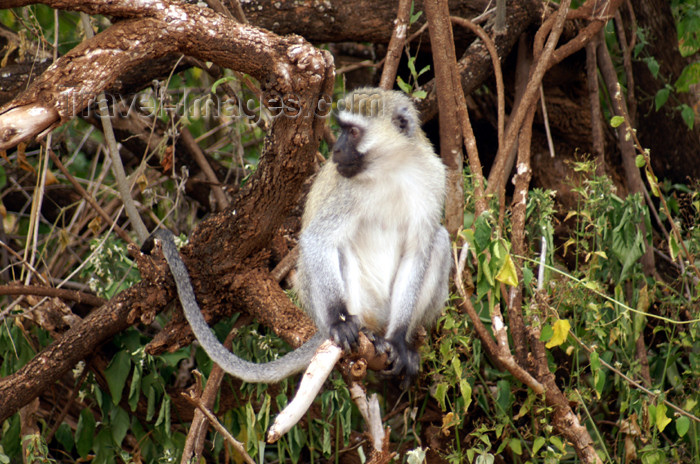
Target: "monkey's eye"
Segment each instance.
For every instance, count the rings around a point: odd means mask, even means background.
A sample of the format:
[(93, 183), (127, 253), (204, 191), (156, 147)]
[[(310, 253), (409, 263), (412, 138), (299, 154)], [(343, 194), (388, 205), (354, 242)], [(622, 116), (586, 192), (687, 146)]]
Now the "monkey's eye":
[(353, 126), (348, 129), (348, 134), (351, 138), (355, 139), (359, 137), (361, 134), (361, 132), (359, 128), (355, 126)]

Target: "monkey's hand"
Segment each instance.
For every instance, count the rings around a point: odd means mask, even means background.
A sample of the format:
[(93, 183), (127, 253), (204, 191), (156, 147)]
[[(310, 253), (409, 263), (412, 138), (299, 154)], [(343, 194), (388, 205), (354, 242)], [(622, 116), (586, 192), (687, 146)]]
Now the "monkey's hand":
[(388, 339), (378, 337), (375, 341), (375, 347), (379, 353), (387, 353), (388, 357), (387, 360), (389, 366), (382, 374), (395, 377), (403, 377), (400, 384), (400, 388), (405, 390), (413, 384), (416, 378), (420, 368), (420, 355), (416, 350), (409, 346), (403, 337), (399, 337)]
[(360, 326), (359, 319), (355, 316), (345, 314), (341, 314), (338, 319), (338, 320), (330, 324), (329, 335), (332, 340), (346, 351), (350, 351), (351, 347), (357, 346)]

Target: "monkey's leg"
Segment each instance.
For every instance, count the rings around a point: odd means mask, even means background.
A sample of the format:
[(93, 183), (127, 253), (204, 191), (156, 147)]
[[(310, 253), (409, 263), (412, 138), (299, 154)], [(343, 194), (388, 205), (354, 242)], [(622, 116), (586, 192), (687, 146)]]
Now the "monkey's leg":
[(449, 277), (452, 267), (451, 243), (447, 230), (443, 227), (439, 227), (434, 235), (433, 245), (424, 278), (422, 283), (422, 287), (412, 320), (412, 334), (418, 326), (431, 326), (441, 314), (449, 294)]
[[(399, 310), (392, 308), (390, 323), (385, 342), (379, 340), (376, 345), (380, 351), (388, 352), (390, 367), (384, 372), (389, 375), (404, 375), (401, 388), (406, 388), (411, 385), (420, 368), (420, 356), (412, 345), (414, 334), (419, 327), (432, 324), (439, 315), (448, 296), (448, 281), (451, 268), (450, 242), (448, 232), (441, 226), (436, 231), (431, 240), (432, 245), (426, 259), (408, 262), (413, 267), (412, 272), (404, 272), (405, 283), (402, 288), (394, 286), (395, 297), (402, 299)], [(396, 280), (402, 277), (400, 272)], [(412, 310), (405, 311), (406, 306)], [(396, 293), (398, 290), (405, 293)], [(412, 309), (409, 304), (413, 303)]]

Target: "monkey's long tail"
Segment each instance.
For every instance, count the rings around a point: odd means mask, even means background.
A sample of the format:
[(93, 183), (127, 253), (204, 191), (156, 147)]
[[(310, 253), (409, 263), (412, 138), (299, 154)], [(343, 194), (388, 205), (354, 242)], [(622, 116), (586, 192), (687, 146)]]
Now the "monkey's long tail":
[(225, 348), (216, 337), (206, 322), (197, 303), (189, 275), (176, 247), (173, 235), (169, 230), (161, 229), (154, 234), (161, 240), (163, 253), (175, 281), (180, 301), (185, 315), (197, 339), (212, 360), (229, 374), (244, 381), (252, 383), (274, 383), (302, 371), (307, 367), (317, 348), (323, 341), (324, 337), (317, 332), (313, 337), (297, 349), (274, 361), (259, 364), (247, 361), (237, 356)]

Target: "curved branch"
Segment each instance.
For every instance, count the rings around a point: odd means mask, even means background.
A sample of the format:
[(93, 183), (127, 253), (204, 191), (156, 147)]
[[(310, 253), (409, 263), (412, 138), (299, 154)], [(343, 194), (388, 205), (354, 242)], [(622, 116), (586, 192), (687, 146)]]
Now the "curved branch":
[[(91, 14), (105, 14), (123, 17), (139, 17), (118, 22), (93, 38), (82, 43), (54, 63), (23, 93), (14, 100), (0, 109), (0, 150), (8, 149), (74, 117), (94, 99), (96, 95), (126, 71), (140, 64), (171, 53), (179, 52), (249, 74), (282, 94), (293, 93), (296, 86), (290, 78), (300, 70), (323, 76), (328, 58), (299, 37), (292, 36), (281, 38), (268, 31), (234, 21), (205, 8), (168, 0), (149, 1), (139, 0), (115, 2), (85, 1), (77, 5), (73, 2), (62, 0), (48, 0), (43, 3), (55, 8), (69, 8)], [(34, 1), (17, 0), (16, 4), (23, 5), (38, 3)], [(23, 119), (35, 113), (43, 117)], [(24, 115), (16, 114), (21, 107)]]

